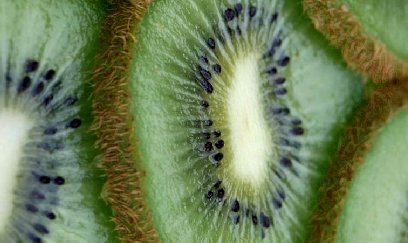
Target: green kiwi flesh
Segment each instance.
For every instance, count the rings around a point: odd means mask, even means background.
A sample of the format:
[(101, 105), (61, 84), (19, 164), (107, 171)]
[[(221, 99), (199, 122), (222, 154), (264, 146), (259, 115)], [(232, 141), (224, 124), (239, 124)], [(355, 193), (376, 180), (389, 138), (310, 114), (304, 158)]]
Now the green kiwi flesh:
[(404, 164), (406, 160), (405, 148), (407, 143), (404, 130), (407, 114), (408, 95), (407, 88), (403, 85), (388, 85), (370, 93), (366, 103), (358, 112), (352, 126), (348, 128), (340, 143), (334, 160), (321, 187), (322, 195), (311, 222), (312, 228), (309, 242), (404, 242), (406, 226), (405, 213), (406, 209), (401, 200), (406, 197), (406, 181), (404, 171)]
[(145, 202), (150, 208), (159, 237), (165, 242), (300, 242), (305, 240), (309, 226), (308, 221), (318, 196), (318, 185), (336, 148), (336, 140), (360, 101), (362, 92), (360, 77), (348, 70), (335, 51), (331, 49), (303, 15), (298, 1), (232, 1), (206, 0), (184, 1), (157, 0), (151, 4), (137, 32), (139, 41), (133, 52), (135, 57), (130, 72), (136, 128), (135, 137), (141, 156), (136, 158), (138, 170), (146, 172), (141, 187), (146, 193)]
[(408, 130), (406, 124), (408, 124), (408, 108), (406, 107), (395, 113), (371, 140), (371, 146), (367, 153), (363, 156), (363, 163), (356, 171), (345, 198), (343, 211), (341, 211), (336, 242), (370, 242), (374, 243), (387, 242), (408, 242), (408, 231), (408, 181), (406, 175), (408, 168), (408, 154), (407, 150), (408, 138)]
[(304, 6), (305, 10), (312, 19), (317, 29), (323, 32), (330, 40), (333, 44), (341, 49), (344, 57), (354, 69), (359, 70), (369, 77), (378, 82), (387, 82), (391, 80), (408, 80), (408, 49), (406, 43), (408, 39), (408, 14), (408, 6), (404, 0), (391, 1), (386, 1), (370, 0), (366, 1), (348, 0), (324, 0), (320, 1), (308, 0), (304, 0)]
[(104, 5), (97, 1), (66, 0), (62, 1), (49, 0), (35, 1), (13, 0), (0, 1), (0, 160), (1, 167), (0, 186), (1, 199), (0, 208), (0, 242), (110, 242), (115, 238), (110, 221), (110, 211), (99, 197), (103, 182), (102, 173), (96, 169), (96, 157), (98, 153), (94, 148), (95, 137), (88, 132), (91, 120), (90, 88), (88, 84), (92, 74), (92, 66), (104, 13)]

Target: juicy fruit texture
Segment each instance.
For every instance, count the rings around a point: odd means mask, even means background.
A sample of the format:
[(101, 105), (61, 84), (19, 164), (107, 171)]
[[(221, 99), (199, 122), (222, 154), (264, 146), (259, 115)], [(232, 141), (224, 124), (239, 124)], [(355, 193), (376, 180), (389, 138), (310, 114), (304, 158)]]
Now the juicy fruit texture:
[(404, 80), (408, 80), (408, 49), (406, 43), (408, 36), (408, 31), (406, 27), (408, 24), (408, 6), (404, 0), (392, 1), (394, 2), (373, 0), (365, 1), (343, 0), (326, 0), (320, 1), (308, 0), (304, 0), (304, 6), (305, 10), (312, 19), (316, 28), (326, 35), (335, 46), (341, 49), (344, 57), (348, 62), (351, 67), (362, 72), (366, 75), (378, 82), (385, 82), (397, 79)]
[(361, 88), (357, 76), (348, 71), (335, 53), (326, 44), (302, 15), (302, 11), (297, 1), (220, 1), (210, 0), (184, 1), (177, 4), (168, 0), (159, 0), (152, 3), (138, 30), (139, 42), (134, 51), (135, 59), (131, 72), (136, 130), (136, 136), (141, 154), (138, 169), (147, 172), (142, 182), (159, 236), (163, 241), (202, 242), (264, 241), (269, 242), (298, 242), (304, 240), (309, 227), (307, 223), (318, 194), (316, 189), (334, 150), (336, 138), (360, 100)]
[(114, 239), (109, 230), (114, 227), (109, 223), (109, 211), (98, 197), (102, 186), (101, 173), (97, 171), (93, 160), (97, 153), (93, 148), (94, 136), (88, 133), (90, 118), (89, 88), (85, 82), (90, 79), (90, 72), (103, 16), (102, 6), (96, 1), (85, 1), (68, 0), (63, 2), (47, 0), (43, 1), (0, 1), (0, 134), (1, 172), (0, 242), (102, 242)]
[(310, 242), (406, 242), (406, 231), (406, 177), (404, 173), (404, 169), (406, 162), (406, 157), (407, 132), (405, 126), (408, 116), (407, 104), (408, 100), (408, 93), (405, 86), (387, 86), (374, 92), (370, 97), (364, 108), (360, 110), (353, 126), (348, 129), (322, 188), (323, 195), (312, 221), (313, 228)]

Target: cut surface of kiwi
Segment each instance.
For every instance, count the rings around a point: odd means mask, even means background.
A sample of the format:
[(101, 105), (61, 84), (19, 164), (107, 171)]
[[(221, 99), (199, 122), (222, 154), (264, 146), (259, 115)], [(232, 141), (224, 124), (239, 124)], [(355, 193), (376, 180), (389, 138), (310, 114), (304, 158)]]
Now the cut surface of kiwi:
[(404, 86), (388, 86), (375, 91), (370, 97), (366, 105), (358, 113), (354, 125), (349, 128), (322, 187), (323, 195), (312, 221), (313, 228), (310, 242), (407, 242), (407, 179), (405, 174), (407, 158), (406, 147), (408, 143), (408, 135), (406, 129), (408, 114), (408, 93)]
[(138, 169), (144, 172), (141, 187), (146, 193), (145, 203), (152, 209), (153, 218), (159, 237), (165, 242), (304, 242), (309, 227), (308, 221), (318, 196), (317, 188), (336, 147), (336, 139), (361, 99), (362, 89), (358, 76), (349, 71), (334, 50), (328, 47), (325, 41), (302, 14), (301, 5), (296, 1), (230, 1), (200, 0), (175, 2), (167, 0), (157, 0), (151, 4), (136, 34), (139, 40), (134, 51), (134, 61), (130, 71), (135, 121), (135, 138), (140, 155), (136, 160)]
[(408, 37), (408, 31), (406, 27), (408, 24), (408, 5), (405, 0), (391, 1), (384, 1), (372, 0), (366, 1), (344, 0), (326, 0), (320, 1), (308, 0), (304, 0), (304, 7), (306, 11), (312, 19), (317, 29), (323, 32), (330, 40), (333, 44), (341, 49), (344, 57), (352, 67), (363, 72), (365, 74), (376, 81), (383, 82), (397, 79), (408, 80), (408, 48), (406, 44)]
[(80, 1), (74, 0), (60, 1), (48, 0), (36, 1), (6, 0), (0, 2), (0, 179), (0, 242), (111, 242), (114, 238), (110, 221), (110, 211), (99, 197), (103, 181), (102, 173), (96, 169), (95, 157), (98, 153), (94, 148), (95, 137), (88, 132), (91, 120), (90, 88), (87, 82), (92, 74), (92, 66), (104, 13), (104, 6), (98, 1)]

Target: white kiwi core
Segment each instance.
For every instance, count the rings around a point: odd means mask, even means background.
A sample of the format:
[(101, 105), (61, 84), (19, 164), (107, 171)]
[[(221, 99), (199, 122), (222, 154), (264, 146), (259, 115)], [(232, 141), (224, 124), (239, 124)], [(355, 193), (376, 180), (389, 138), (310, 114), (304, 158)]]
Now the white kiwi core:
[(262, 104), (262, 93), (260, 89), (260, 80), (257, 60), (259, 60), (258, 56), (254, 54), (237, 59), (234, 69), (234, 73), (228, 96), (228, 121), (230, 129), (230, 138), (233, 155), (231, 166), (237, 178), (250, 185), (254, 188), (258, 188), (268, 179), (268, 163), (273, 157), (274, 145), (271, 134), (267, 125)]
[(13, 203), (13, 189), (15, 188), (17, 180), (16, 181), (20, 161), (22, 156), (24, 146), (26, 142), (30, 130), (33, 126), (33, 122), (25, 115), (19, 112), (12, 110), (0, 110), (0, 193), (1, 197), (0, 204), (0, 233), (8, 223), (8, 219), (12, 213)]

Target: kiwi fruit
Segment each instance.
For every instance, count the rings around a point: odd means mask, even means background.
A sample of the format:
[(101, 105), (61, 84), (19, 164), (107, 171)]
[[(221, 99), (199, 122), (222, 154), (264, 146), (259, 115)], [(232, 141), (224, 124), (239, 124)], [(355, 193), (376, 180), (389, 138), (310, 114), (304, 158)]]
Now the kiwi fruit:
[[(124, 18), (113, 27), (117, 50), (105, 55), (111, 57), (111, 63), (102, 66), (114, 67), (104, 75), (100, 68), (95, 75), (106, 79), (98, 85), (107, 89), (98, 93), (95, 112), (100, 118), (95, 127), (105, 139), (101, 141), (103, 147), (110, 147), (111, 153), (103, 159), (107, 170), (116, 173), (116, 185), (106, 192), (127, 196), (131, 192), (141, 210), (130, 215), (141, 222), (140, 235), (144, 235), (144, 221), (150, 222), (145, 232), (150, 232), (152, 225), (160, 240), (167, 242), (303, 242), (310, 228), (309, 221), (319, 196), (318, 188), (336, 149), (336, 141), (362, 99), (361, 77), (348, 70), (336, 50), (331, 48), (303, 14), (299, 1), (253, 0), (192, 0), (184, 1), (156, 0), (149, 5), (140, 24), (131, 23), (131, 18)], [(102, 114), (108, 117), (109, 124), (102, 125)], [(129, 177), (132, 182), (120, 187)], [(129, 162), (135, 162), (135, 169), (131, 169)], [(112, 206), (118, 203), (111, 199)], [(131, 6), (125, 1), (123, 6)]]
[(406, 125), (408, 121), (408, 95), (407, 88), (403, 86), (388, 86), (375, 91), (370, 97), (366, 105), (359, 112), (353, 126), (348, 129), (337, 154), (336, 159), (332, 165), (322, 187), (323, 194), (312, 221), (313, 228), (310, 242), (404, 242), (408, 240), (406, 232), (407, 228), (407, 182), (405, 172), (406, 161), (407, 133)]
[(135, 166), (135, 154), (133, 136), (132, 117), (129, 107), (132, 98), (128, 86), (128, 71), (132, 58), (130, 48), (136, 44), (137, 36), (130, 32), (139, 23), (150, 0), (141, 1), (118, 1), (110, 3), (108, 16), (105, 18), (103, 30), (101, 34), (101, 45), (97, 57), (97, 64), (92, 78), (93, 82), (92, 100), (93, 104), (93, 121), (92, 130), (97, 136), (98, 140), (97, 147), (101, 150), (100, 167), (105, 171), (106, 179), (102, 196), (104, 200), (110, 204), (113, 212), (112, 220), (115, 224), (121, 242), (157, 242), (157, 236), (147, 207), (144, 201), (144, 196), (140, 186), (140, 178), (144, 171), (139, 171)]
[(0, 178), (1, 197), (0, 212), (0, 242), (111, 242), (115, 239), (114, 226), (110, 221), (111, 211), (99, 196), (104, 181), (102, 170), (96, 169), (96, 159), (98, 152), (94, 147), (96, 137), (89, 132), (91, 121), (90, 81), (92, 74), (93, 62), (105, 13), (105, 5), (101, 1), (91, 0), (86, 1), (72, 0), (57, 1), (53, 0), (32, 1), (14, 0), (2, 0), (0, 4), (0, 160), (2, 174)]
[(330, 40), (332, 44), (341, 49), (344, 58), (349, 64), (353, 68), (363, 73), (370, 78), (377, 82), (382, 83), (394, 80), (408, 80), (408, 49), (406, 43), (408, 39), (408, 31), (406, 27), (408, 24), (408, 6), (404, 0), (394, 1), (384, 1), (370, 0), (366, 1), (344, 0), (303, 0), (305, 12), (311, 17), (316, 28), (323, 33)]

